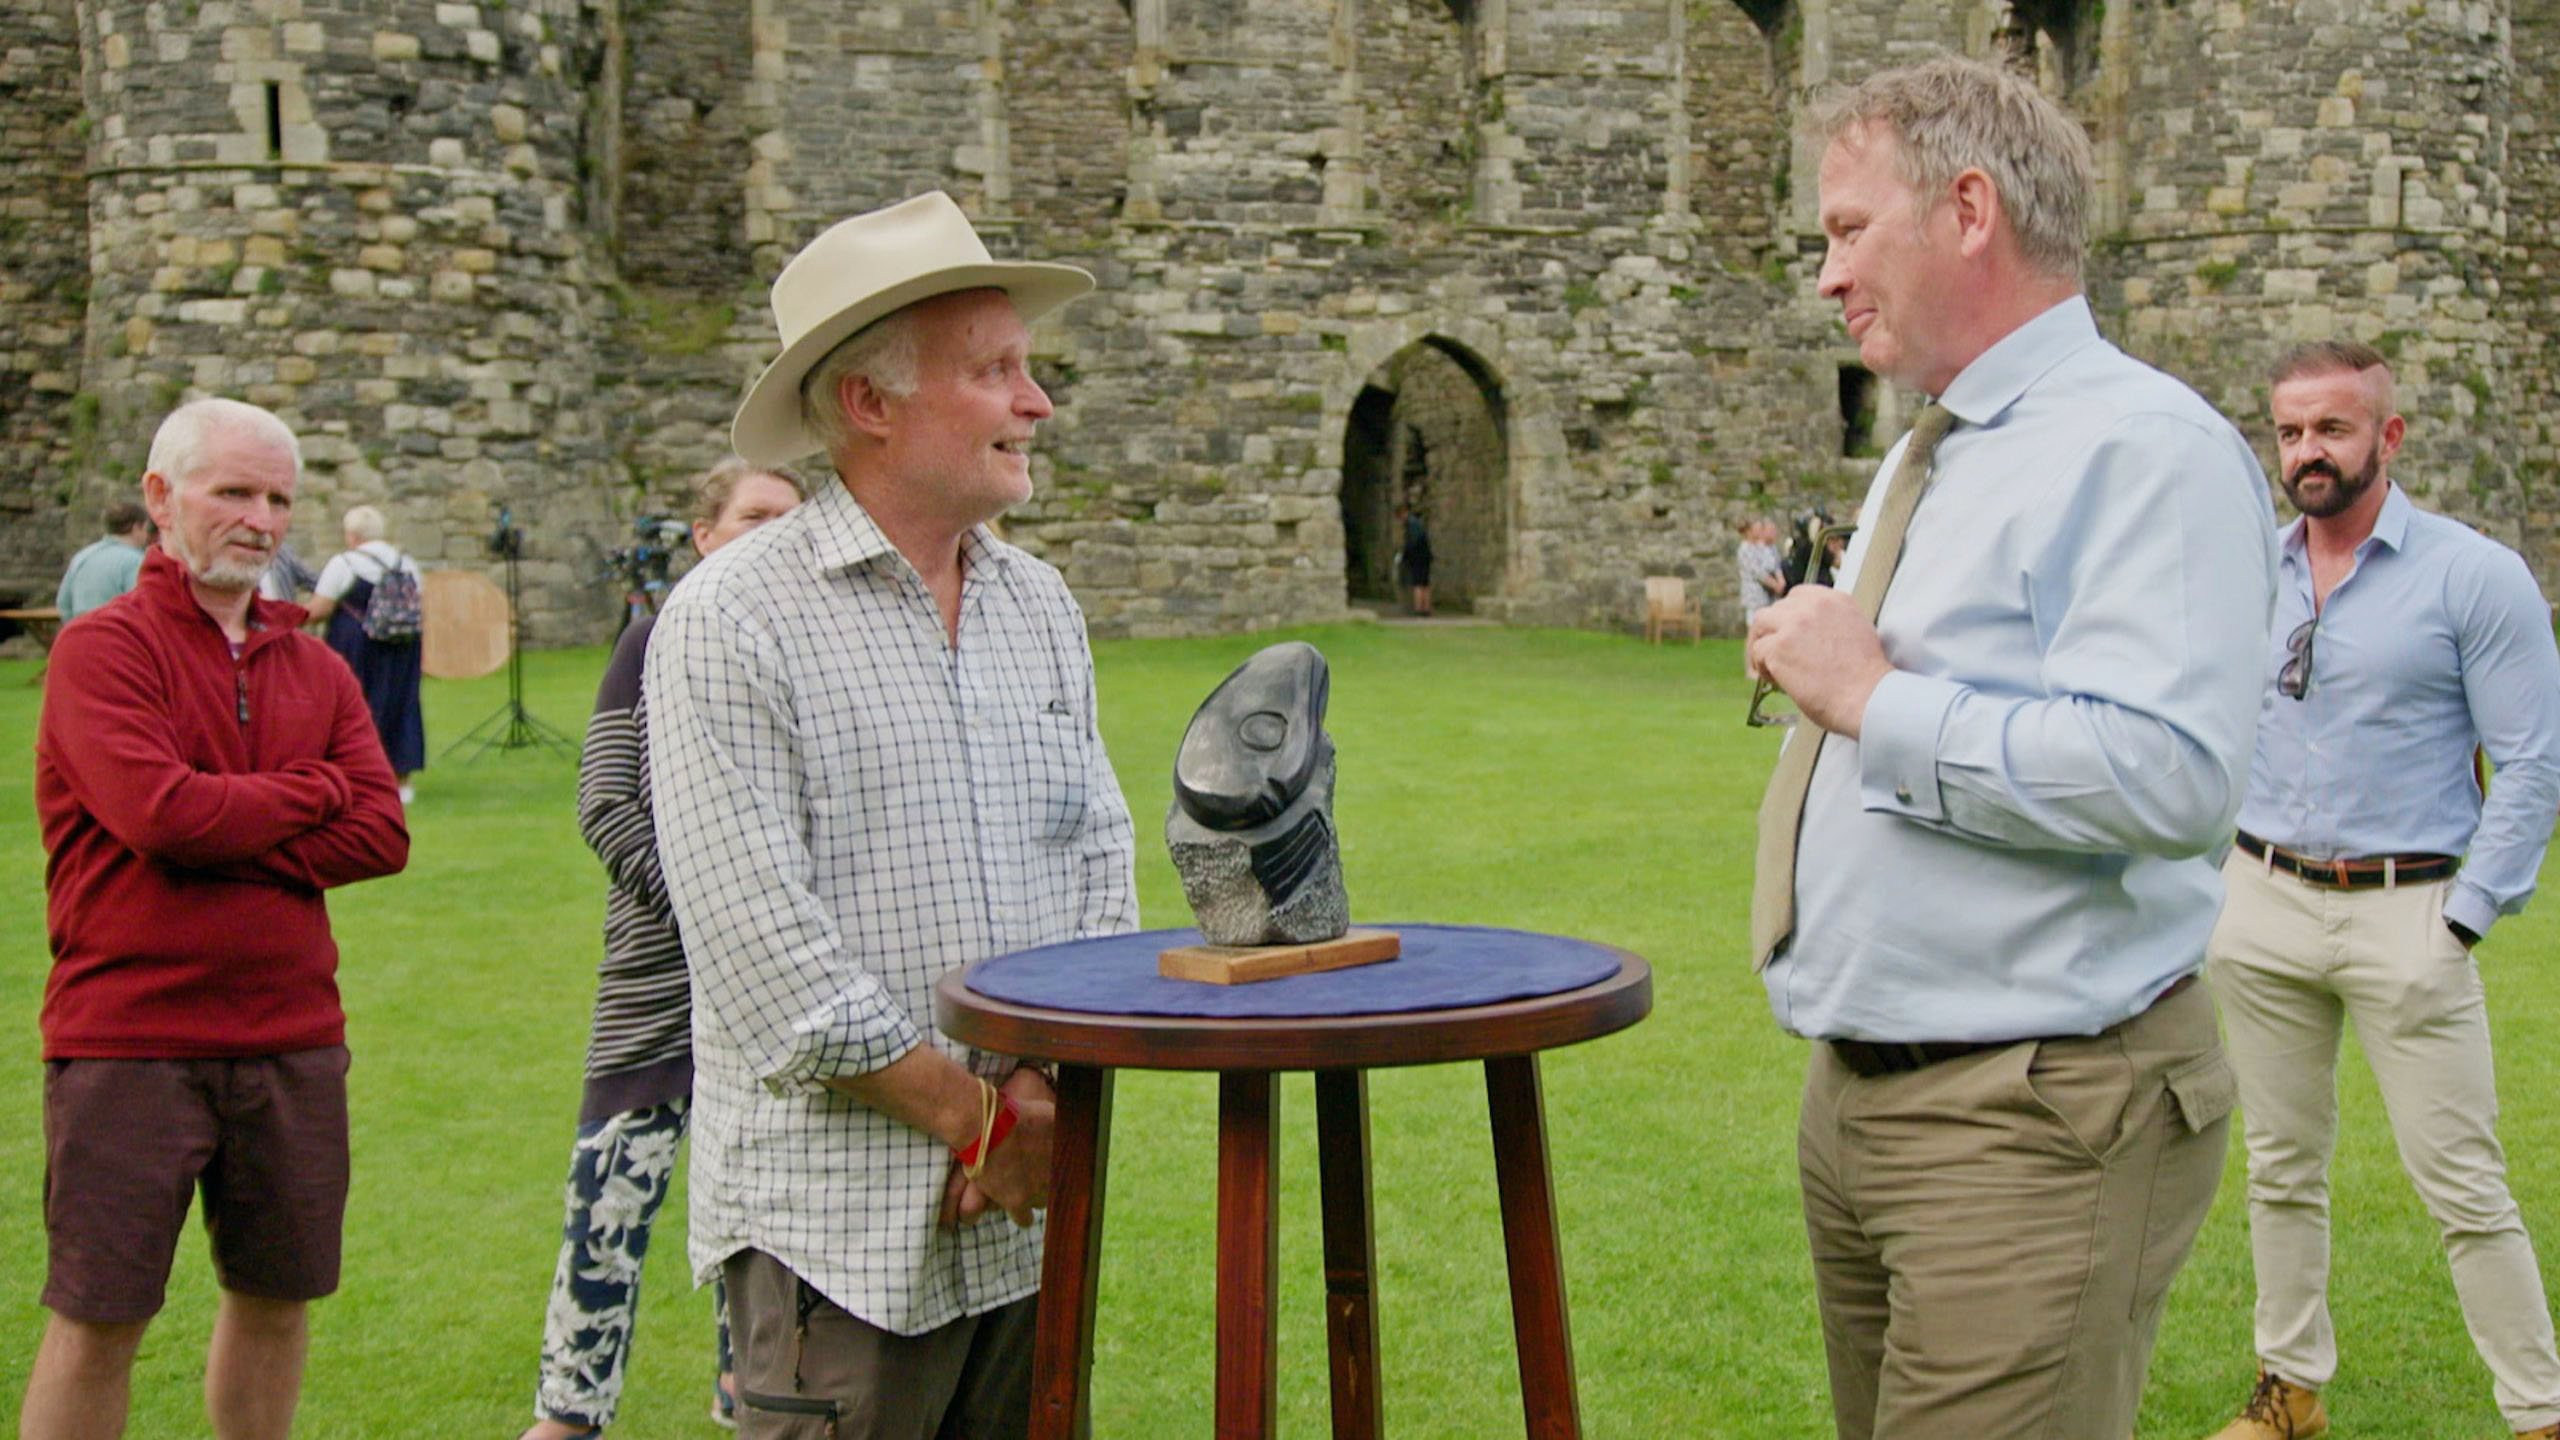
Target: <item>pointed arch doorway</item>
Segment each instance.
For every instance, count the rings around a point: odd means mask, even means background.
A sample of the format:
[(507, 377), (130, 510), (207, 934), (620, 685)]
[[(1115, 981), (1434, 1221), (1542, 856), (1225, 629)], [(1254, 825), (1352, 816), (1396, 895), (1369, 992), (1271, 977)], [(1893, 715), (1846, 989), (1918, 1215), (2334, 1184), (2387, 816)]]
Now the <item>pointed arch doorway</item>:
[(1430, 335), (1404, 348), (1370, 374), (1352, 404), (1345, 429), (1341, 496), (1347, 600), (1354, 605), (1401, 605), (1396, 559), (1403, 537), (1394, 513), (1402, 503), (1424, 518), (1434, 553), (1434, 610), (1468, 612), (1501, 593), (1508, 567), (1513, 519), (1505, 406), (1498, 379), (1480, 356), (1444, 336)]

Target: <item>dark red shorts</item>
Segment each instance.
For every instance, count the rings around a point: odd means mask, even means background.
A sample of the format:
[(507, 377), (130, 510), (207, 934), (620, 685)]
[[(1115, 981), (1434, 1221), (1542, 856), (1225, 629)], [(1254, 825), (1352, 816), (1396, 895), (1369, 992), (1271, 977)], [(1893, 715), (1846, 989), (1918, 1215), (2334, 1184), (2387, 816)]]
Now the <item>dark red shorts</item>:
[(157, 1314), (192, 1196), (200, 1187), (218, 1282), (225, 1290), (267, 1299), (308, 1301), (337, 1288), (348, 1173), (346, 1048), (339, 1046), (274, 1056), (205, 1060), (76, 1059), (47, 1061), (44, 1096), (48, 1272), (41, 1303), (68, 1319), (98, 1324), (139, 1322)]

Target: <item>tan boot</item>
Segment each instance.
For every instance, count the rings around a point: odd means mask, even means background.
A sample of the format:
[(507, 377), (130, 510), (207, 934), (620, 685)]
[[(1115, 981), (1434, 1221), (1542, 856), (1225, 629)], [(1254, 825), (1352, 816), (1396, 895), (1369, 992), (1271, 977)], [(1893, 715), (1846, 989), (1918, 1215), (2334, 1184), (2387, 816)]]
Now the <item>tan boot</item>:
[(2316, 1392), (2288, 1383), (2275, 1374), (2262, 1371), (2255, 1390), (2237, 1419), (2213, 1436), (2210, 1440), (2308, 1440), (2326, 1433), (2330, 1424)]

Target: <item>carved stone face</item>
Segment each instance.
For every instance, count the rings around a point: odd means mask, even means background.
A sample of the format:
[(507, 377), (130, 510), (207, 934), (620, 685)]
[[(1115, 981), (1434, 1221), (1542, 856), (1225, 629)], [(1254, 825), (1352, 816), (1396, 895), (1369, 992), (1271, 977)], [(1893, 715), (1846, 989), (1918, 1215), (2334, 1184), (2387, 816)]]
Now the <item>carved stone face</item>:
[(1348, 927), (1348, 909), (1331, 815), (1334, 751), (1321, 726), (1329, 696), (1329, 669), (1318, 650), (1293, 641), (1261, 651), (1230, 675), (1198, 709), (1176, 754), (1174, 800), (1166, 824), (1168, 845), (1205, 939), (1220, 946), (1298, 943), (1338, 938)]
[(1321, 728), (1329, 697), (1329, 668), (1318, 650), (1300, 641), (1265, 648), (1232, 673), (1196, 712), (1177, 754), (1174, 779), (1177, 804), (1196, 821), (1211, 830), (1232, 831), (1263, 824), (1278, 816), (1306, 787), (1328, 747)]

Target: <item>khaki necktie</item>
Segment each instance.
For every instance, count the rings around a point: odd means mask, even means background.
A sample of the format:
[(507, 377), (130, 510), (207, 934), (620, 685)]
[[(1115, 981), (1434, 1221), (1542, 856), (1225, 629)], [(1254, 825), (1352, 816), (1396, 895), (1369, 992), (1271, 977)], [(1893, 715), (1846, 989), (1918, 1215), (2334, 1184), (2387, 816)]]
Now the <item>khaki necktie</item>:
[[(1759, 812), (1759, 833), (1751, 917), (1751, 944), (1755, 967), (1765, 967), (1793, 930), (1795, 865), (1800, 827), (1811, 780), (1826, 734), (1805, 722), (1787, 743), (1775, 767)], [(1900, 558), (1907, 529), (1931, 475), (1934, 451), (1953, 423), (1952, 413), (1933, 403), (1920, 412), (1872, 526), (1852, 594), (1869, 620), (1874, 622)]]

